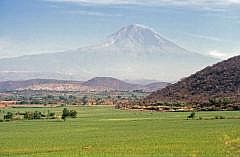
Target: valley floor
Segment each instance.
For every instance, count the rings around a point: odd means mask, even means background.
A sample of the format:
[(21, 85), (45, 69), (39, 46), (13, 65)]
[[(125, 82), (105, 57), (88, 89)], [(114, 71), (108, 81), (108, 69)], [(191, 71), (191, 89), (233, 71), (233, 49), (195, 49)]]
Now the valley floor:
[[(78, 118), (74, 119), (68, 119), (64, 122), (60, 120), (46, 120), (24, 121), (0, 122), (0, 157), (176, 157), (240, 157), (240, 119), (213, 119), (214, 116), (235, 117), (240, 117), (240, 112), (200, 112), (195, 114), (204, 118), (204, 120), (185, 120), (189, 113), (185, 112), (172, 113), (164, 112), (150, 112), (128, 111), (117, 110), (110, 107), (93, 107), (77, 107), (73, 109), (78, 110)], [(61, 113), (63, 108), (26, 108), (14, 109), (7, 110), (16, 111), (36, 110), (44, 112), (50, 110)]]

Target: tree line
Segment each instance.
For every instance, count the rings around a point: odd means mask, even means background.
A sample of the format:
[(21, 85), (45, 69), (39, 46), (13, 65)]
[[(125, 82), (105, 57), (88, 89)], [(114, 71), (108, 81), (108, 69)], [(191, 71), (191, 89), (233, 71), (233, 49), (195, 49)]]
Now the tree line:
[(77, 111), (73, 110), (69, 110), (66, 108), (64, 108), (62, 112), (61, 116), (59, 116), (54, 112), (52, 112), (48, 110), (47, 114), (44, 113), (39, 111), (35, 111), (17, 112), (15, 113), (10, 111), (0, 110), (0, 122), (16, 120), (31, 120), (48, 119), (61, 119), (65, 121), (66, 121), (67, 118), (77, 118)]

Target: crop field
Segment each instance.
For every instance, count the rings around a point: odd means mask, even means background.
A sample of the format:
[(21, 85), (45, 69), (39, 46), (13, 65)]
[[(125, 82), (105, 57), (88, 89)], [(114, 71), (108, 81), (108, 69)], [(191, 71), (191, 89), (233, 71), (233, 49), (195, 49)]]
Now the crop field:
[[(172, 112), (152, 112), (130, 111), (116, 110), (111, 107), (97, 106), (92, 107), (79, 107), (71, 108), (78, 111), (78, 117), (75, 119), (67, 119), (65, 122), (61, 120), (24, 120), (8, 122), (0, 122), (0, 157), (240, 157), (240, 119), (236, 118), (240, 116), (240, 112), (202, 112), (196, 113), (197, 117), (202, 117), (202, 120), (187, 120), (186, 117), (191, 113), (183, 112), (174, 113)], [(56, 112), (60, 115), (64, 108), (13, 108), (8, 110), (15, 112), (19, 111), (21, 112), (30, 110), (35, 112), (35, 110), (45, 112), (49, 110)], [(224, 119), (215, 119), (214, 116), (224, 116)]]

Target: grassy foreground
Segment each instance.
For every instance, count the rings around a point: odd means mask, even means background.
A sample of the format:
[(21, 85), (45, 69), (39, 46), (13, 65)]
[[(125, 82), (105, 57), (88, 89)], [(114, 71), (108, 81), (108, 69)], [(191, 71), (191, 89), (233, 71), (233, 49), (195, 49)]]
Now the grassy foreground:
[[(240, 157), (240, 119), (189, 120), (185, 120), (189, 113), (168, 113), (148, 112), (126, 111), (116, 110), (110, 107), (81, 107), (73, 109), (78, 111), (78, 119), (67, 119), (66, 122), (54, 120), (17, 121), (11, 122), (4, 122), (0, 123), (0, 157), (176, 157)], [(240, 117), (240, 112), (201, 112), (196, 115), (211, 119), (216, 115), (228, 117)], [(49, 109), (10, 109), (13, 111), (19, 111), (36, 110), (45, 112)], [(50, 111), (61, 112), (63, 108), (54, 108)]]

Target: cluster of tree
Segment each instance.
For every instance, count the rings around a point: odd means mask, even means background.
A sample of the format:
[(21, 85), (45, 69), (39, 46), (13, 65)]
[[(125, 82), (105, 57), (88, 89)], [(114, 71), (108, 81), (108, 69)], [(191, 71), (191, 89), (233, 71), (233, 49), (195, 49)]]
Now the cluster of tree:
[(201, 102), (191, 103), (193, 104), (193, 108), (199, 111), (227, 111), (225, 110), (230, 111), (236, 111), (240, 110), (240, 104), (239, 100), (237, 101), (234, 100), (229, 98), (224, 98), (225, 97), (221, 98), (208, 98), (210, 99), (206, 102)]
[(4, 110), (0, 110), (0, 122), (6, 121), (10, 121), (13, 117), (15, 115), (11, 112), (5, 112)]
[(19, 112), (14, 113), (9, 111), (7, 112), (6, 113), (3, 109), (3, 111), (0, 111), (0, 112), (2, 116), (0, 116), (0, 120), (3, 121), (19, 120), (22, 119), (30, 120), (39, 119), (53, 119), (58, 118), (54, 115), (56, 114), (53, 112), (48, 111), (48, 112), (49, 113), (45, 114), (39, 111), (30, 112), (32, 111), (27, 111), (23, 113)]
[(26, 112), (22, 115), (24, 115), (24, 119), (30, 120), (37, 119), (42, 119), (48, 117), (46, 115), (41, 112), (37, 111), (33, 111), (35, 112)]
[(222, 96), (224, 97), (211, 97), (208, 99), (204, 101), (202, 101), (198, 99), (190, 101), (177, 101), (173, 100), (165, 101), (156, 100), (152, 101), (148, 100), (135, 101), (131, 101), (116, 103), (116, 108), (119, 109), (125, 109), (123, 108), (132, 109), (143, 109), (159, 111), (193, 111), (191, 110), (200, 111), (239, 111), (240, 109), (240, 98), (239, 96), (237, 101), (235, 98), (230, 97), (226, 97)]
[(65, 121), (67, 117), (76, 118), (77, 116), (77, 112), (74, 110), (69, 110), (66, 108), (64, 108), (62, 114), (62, 119)]
[(0, 122), (6, 121), (8, 119), (12, 119), (13, 115), (11, 112), (5, 112), (4, 110), (0, 110)]
[(130, 109), (145, 110), (158, 111), (179, 112), (188, 112), (193, 110), (193, 108), (188, 104), (184, 102), (171, 102), (155, 101), (153, 102), (141, 100), (142, 101), (134, 101), (118, 102), (115, 104), (115, 108), (118, 109)]
[[(0, 121), (5, 121), (18, 120), (22, 119), (29, 120), (48, 119), (57, 119), (61, 117), (59, 116), (58, 116), (53, 112), (48, 111), (48, 113), (46, 114), (42, 113), (44, 112), (36, 111), (27, 111), (23, 113), (18, 112), (16, 113), (11, 112), (9, 111), (7, 112), (3, 110), (0, 110)], [(61, 118), (65, 121), (67, 117), (74, 118), (78, 117), (77, 116), (77, 111), (73, 110), (69, 110), (66, 108), (64, 108), (62, 112), (62, 114)]]
[(217, 105), (215, 106), (220, 105), (218, 106), (223, 105), (227, 105), (233, 102), (228, 98), (209, 98), (208, 102), (209, 100), (209, 105)]
[(11, 112), (6, 112), (8, 113), (4, 114), (4, 120), (11, 120), (13, 117), (13, 113)]

